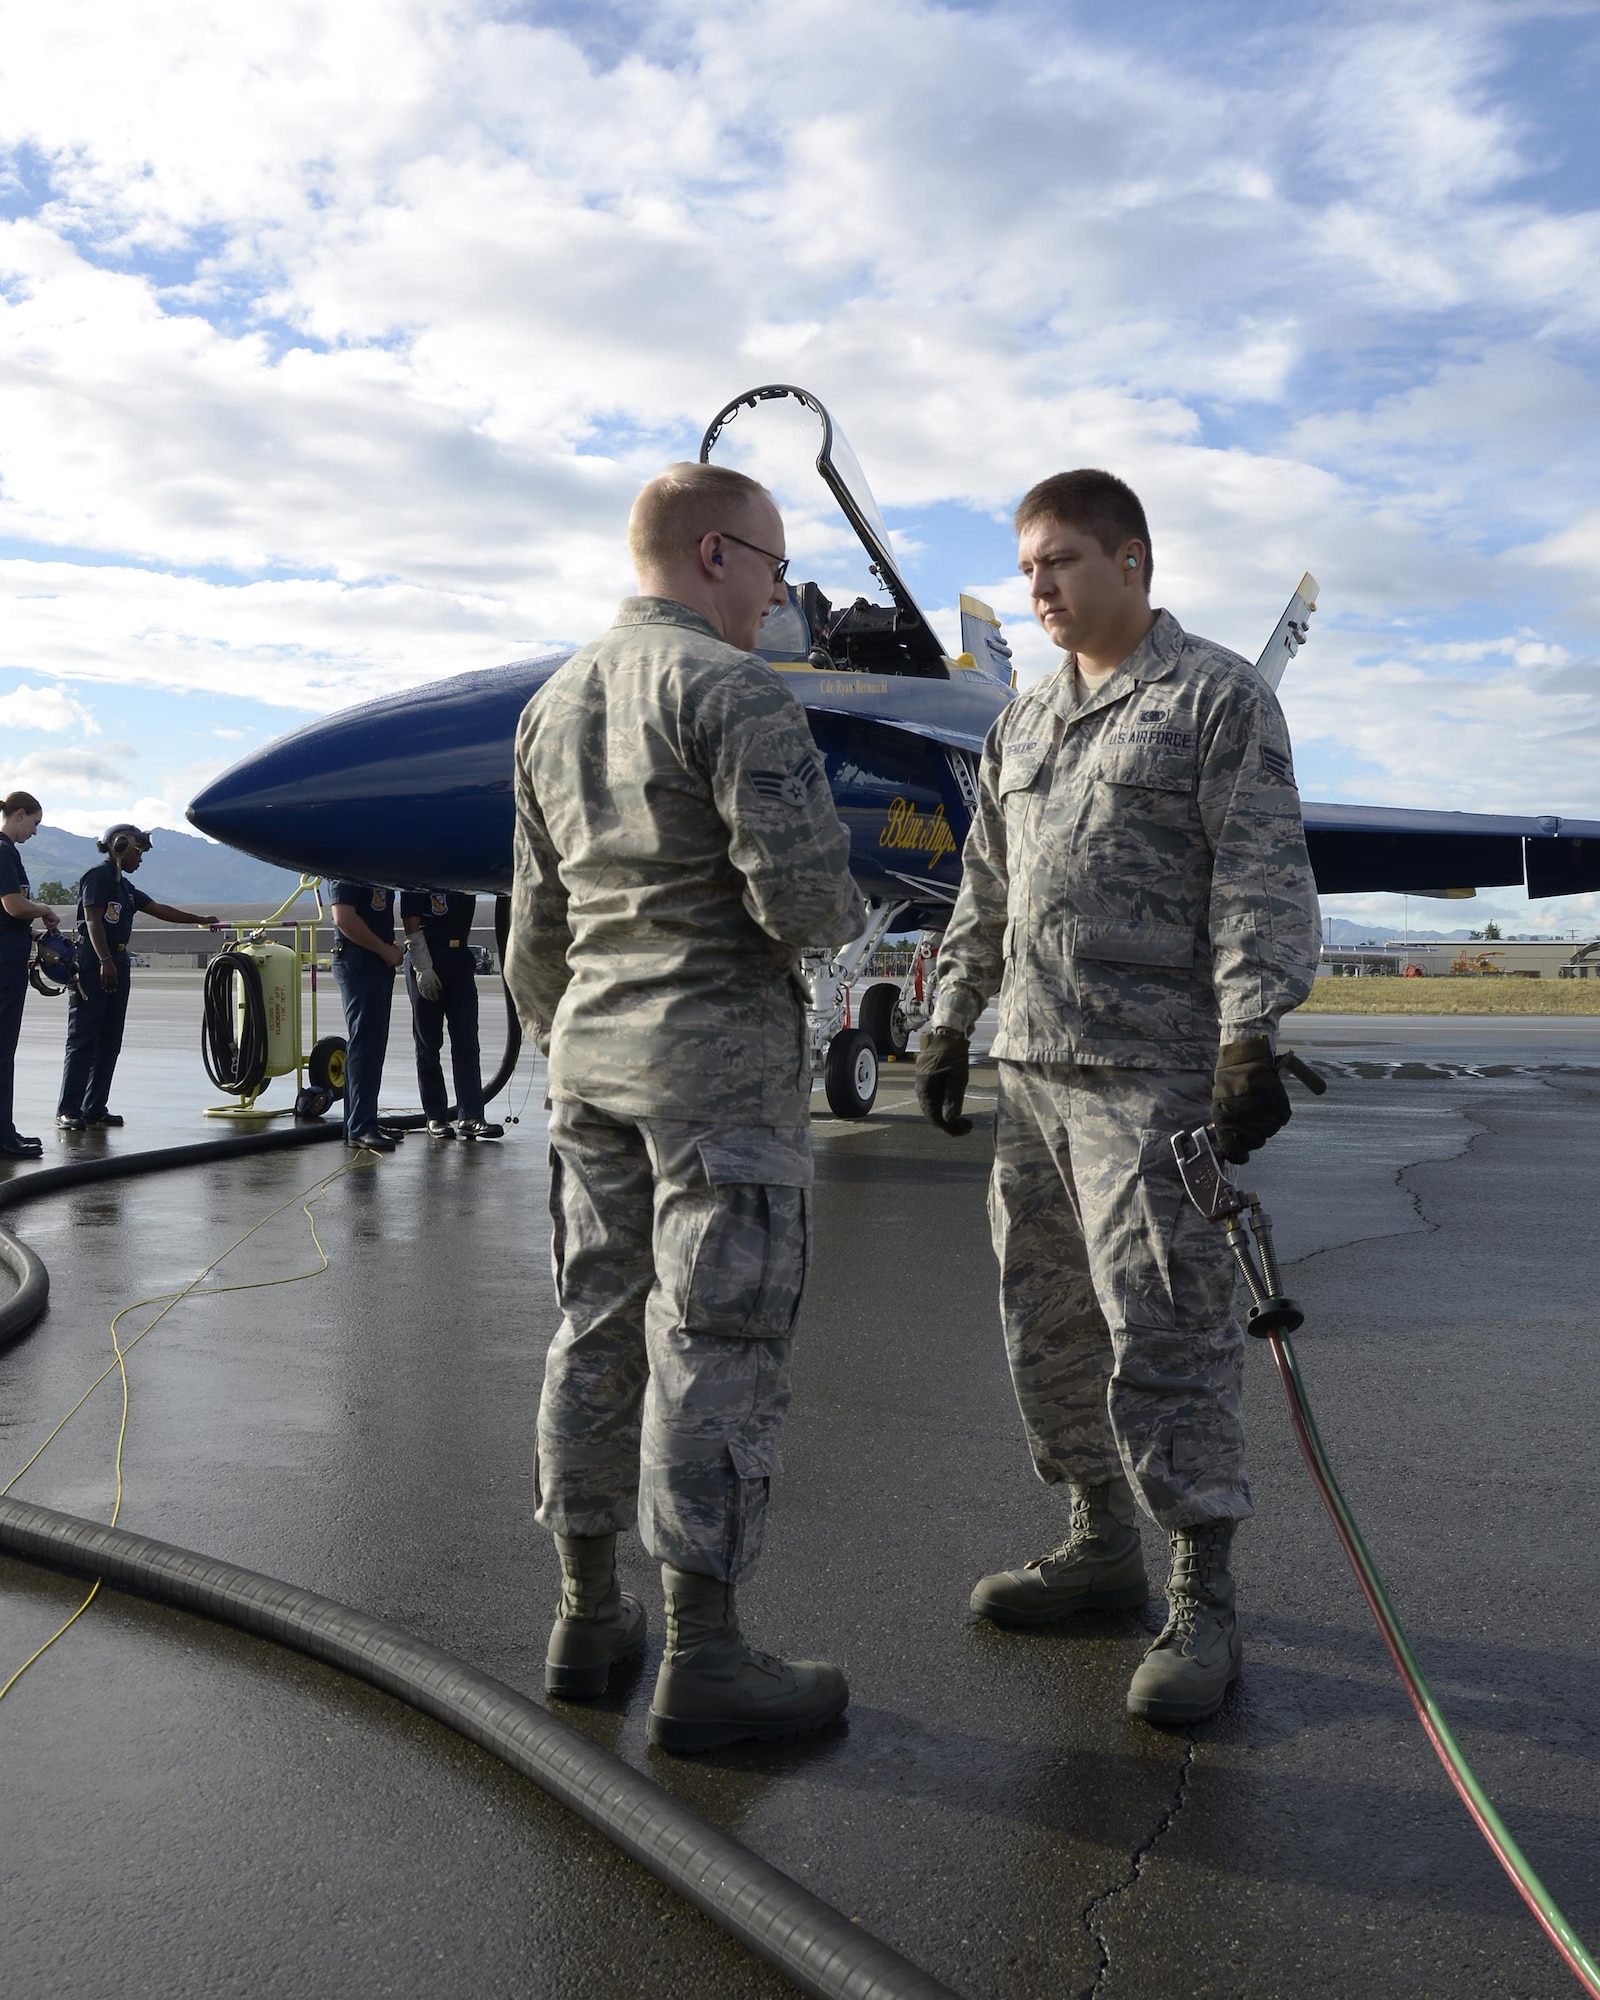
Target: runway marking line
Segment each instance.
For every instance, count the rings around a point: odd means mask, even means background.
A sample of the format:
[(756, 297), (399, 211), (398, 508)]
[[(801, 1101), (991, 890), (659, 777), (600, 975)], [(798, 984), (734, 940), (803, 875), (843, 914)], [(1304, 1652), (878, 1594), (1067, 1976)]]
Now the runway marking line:
[[(6, 1497), (105, 1380), (115, 1372), (121, 1375), (122, 1402), (114, 1460), (115, 1494), (109, 1525), (117, 1526), (123, 1497), (123, 1458), (129, 1414), (128, 1354), (179, 1304), (197, 1293), (206, 1278), (242, 1245), (298, 1201), (305, 1213), (320, 1263), (311, 1270), (242, 1284), (212, 1286), (200, 1295), (207, 1297), (297, 1283), (323, 1275), (332, 1265), (318, 1235), (311, 1207), (343, 1174), (376, 1164), (377, 1155), (361, 1152), (306, 1189), (302, 1188), (252, 1225), (177, 1292), (157, 1294), (122, 1307), (109, 1322), (114, 1358), (57, 1422), (32, 1454), (0, 1490), (0, 1497)], [(101, 1590), (98, 1578), (72, 1615), (0, 1684), (1, 1701), (22, 1677), (86, 1612)], [(128, 1314), (156, 1304), (162, 1309), (125, 1347), (120, 1343), (119, 1324)]]

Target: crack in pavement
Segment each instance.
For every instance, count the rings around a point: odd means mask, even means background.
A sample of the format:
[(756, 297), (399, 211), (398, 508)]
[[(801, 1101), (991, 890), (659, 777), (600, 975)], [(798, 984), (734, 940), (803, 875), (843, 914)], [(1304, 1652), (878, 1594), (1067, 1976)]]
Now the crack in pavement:
[[(1452, 1165), (1473, 1155), (1482, 1139), (1494, 1137), (1493, 1127), (1477, 1111), (1488, 1100), (1474, 1099), (1453, 1109), (1470, 1129), (1465, 1142), (1457, 1152), (1444, 1155), (1430, 1154), (1396, 1164), (1390, 1171), (1390, 1184), (1409, 1204), (1415, 1218), (1422, 1226), (1418, 1234), (1435, 1235), (1442, 1226), (1431, 1220), (1423, 1209), (1420, 1194), (1407, 1183), (1407, 1176), (1423, 1167)], [(1388, 1240), (1397, 1234), (1414, 1233), (1385, 1230), (1370, 1230), (1365, 1233), (1319, 1246), (1296, 1256), (1280, 1257), (1280, 1267), (1285, 1272), (1296, 1271), (1318, 1259), (1368, 1243)]]
[(1178, 1768), (1172, 1796), (1149, 1835), (1131, 1854), (1128, 1874), (1091, 1900), (1080, 1914), (1080, 1923), (1099, 1954), (1099, 1964), (1092, 1986), (1085, 1991), (1080, 2000), (1098, 2000), (1111, 1971), (1111, 1951), (1100, 1916), (1103, 1909), (1133, 1891), (1139, 1882), (1151, 1853), (1170, 1830), (1184, 1805), (1196, 1751), (1196, 1737), (1191, 1729), (1186, 1739), (1184, 1754)]
[[(1430, 1154), (1397, 1163), (1391, 1170), (1391, 1185), (1407, 1201), (1423, 1235), (1437, 1234), (1443, 1226), (1427, 1215), (1420, 1192), (1408, 1182), (1408, 1176), (1422, 1168), (1451, 1166), (1470, 1159), (1477, 1153), (1481, 1142), (1497, 1135), (1489, 1115), (1498, 1101), (1487, 1097), (1471, 1096), (1452, 1108), (1470, 1130), (1460, 1150), (1450, 1154)], [(1293, 1257), (1279, 1257), (1282, 1271), (1296, 1271), (1318, 1259), (1371, 1242), (1386, 1241), (1394, 1232), (1370, 1232), (1323, 1245)], [(1548, 1090), (1551, 1086), (1541, 1083), (1541, 1088)]]

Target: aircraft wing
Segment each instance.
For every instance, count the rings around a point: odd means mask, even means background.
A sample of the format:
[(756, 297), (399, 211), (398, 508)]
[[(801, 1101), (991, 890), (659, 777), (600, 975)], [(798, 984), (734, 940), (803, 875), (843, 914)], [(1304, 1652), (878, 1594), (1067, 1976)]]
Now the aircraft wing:
[[(1483, 887), (1525, 887), (1531, 899), (1600, 890), (1600, 822), (1540, 816), (1496, 815), (1304, 801), (1302, 808), (1309, 852), (1319, 894), (1386, 892), (1445, 897), (1470, 896)], [(1307, 641), (1318, 594), (1317, 579), (1305, 572), (1256, 665), (1275, 691), (1289, 663)]]
[(1524, 886), (1532, 899), (1600, 890), (1600, 821), (1362, 806), (1305, 801), (1303, 807), (1308, 847), (1319, 894), (1383, 892), (1447, 896), (1487, 887)]

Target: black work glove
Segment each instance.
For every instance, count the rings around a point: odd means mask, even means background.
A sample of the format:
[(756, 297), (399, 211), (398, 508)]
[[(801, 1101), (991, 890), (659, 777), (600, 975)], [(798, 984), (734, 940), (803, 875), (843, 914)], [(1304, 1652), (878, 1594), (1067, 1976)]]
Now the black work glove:
[(1234, 1164), (1242, 1164), (1290, 1119), (1292, 1108), (1267, 1037), (1251, 1037), (1221, 1046), (1213, 1083), (1212, 1120), (1224, 1158)]
[(924, 1029), (916, 1062), (916, 1089), (919, 1105), (929, 1121), (952, 1137), (964, 1136), (974, 1128), (972, 1119), (960, 1115), (969, 1073), (968, 1038), (949, 1029)]

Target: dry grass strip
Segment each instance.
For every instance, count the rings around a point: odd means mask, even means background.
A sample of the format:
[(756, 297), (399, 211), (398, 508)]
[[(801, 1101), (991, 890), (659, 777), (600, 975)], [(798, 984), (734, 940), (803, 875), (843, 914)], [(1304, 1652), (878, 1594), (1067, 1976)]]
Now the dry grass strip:
[(1600, 978), (1569, 980), (1502, 975), (1481, 977), (1320, 977), (1299, 1013), (1355, 1015), (1376, 1014), (1499, 1016), (1600, 1016)]

